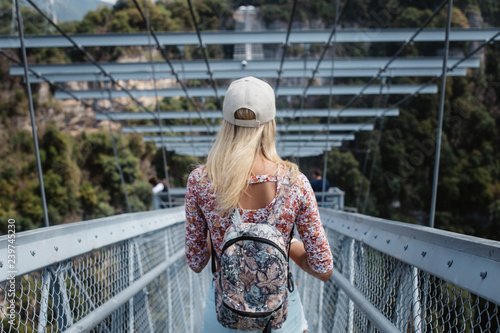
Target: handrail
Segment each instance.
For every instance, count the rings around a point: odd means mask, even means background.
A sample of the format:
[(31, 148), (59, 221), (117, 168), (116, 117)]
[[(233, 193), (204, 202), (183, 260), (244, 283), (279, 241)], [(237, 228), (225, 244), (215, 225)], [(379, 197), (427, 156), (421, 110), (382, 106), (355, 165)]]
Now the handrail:
[(382, 315), (379, 310), (357, 290), (341, 273), (336, 270), (334, 270), (332, 274), (331, 279), (335, 281), (339, 286), (346, 294), (359, 308), (365, 312), (367, 316), (381, 332), (388, 333), (399, 333), (399, 331), (387, 318)]
[(494, 303), (500, 304), (500, 289), (497, 284), (500, 279), (500, 242), (417, 225), (386, 220), (359, 214), (348, 213), (321, 209), (326, 217), (323, 221), (326, 227), (354, 239), (394, 258), (423, 270), (470, 291)]
[[(115, 243), (164, 228), (175, 223), (184, 221), (185, 215), (183, 206), (169, 210), (167, 213), (160, 211), (152, 211), (120, 215), (75, 223), (53, 226), (17, 233), (15, 242), (17, 259), (16, 266), (17, 275), (22, 275), (88, 252)], [(3, 234), (0, 239), (0, 264), (0, 282), (6, 281), (9, 277), (7, 264), (8, 248), (8, 236)]]

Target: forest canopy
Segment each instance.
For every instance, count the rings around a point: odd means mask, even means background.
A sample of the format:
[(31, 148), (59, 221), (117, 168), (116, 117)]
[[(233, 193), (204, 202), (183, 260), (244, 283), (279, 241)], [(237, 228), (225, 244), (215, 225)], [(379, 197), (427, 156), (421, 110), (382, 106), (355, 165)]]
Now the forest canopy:
[[(494, 43), (485, 47), (480, 69), (468, 70), (468, 77), (448, 77), (447, 82), (444, 127), (441, 152), (436, 221), (436, 227), (477, 236), (500, 240), (500, 78), (500, 44)], [(400, 116), (384, 119), (380, 145), (376, 146), (381, 120), (377, 120), (375, 132), (356, 133), (356, 140), (328, 153), (327, 176), (331, 184), (346, 192), (346, 206), (357, 207), (366, 214), (406, 222), (428, 224), (439, 100), (437, 95), (421, 95), (400, 106)], [(34, 84), (35, 104), (50, 224), (67, 223), (117, 214), (128, 211), (114, 157), (111, 138), (107, 126), (86, 120), (77, 130), (67, 130), (75, 127), (70, 110), (77, 106), (53, 99), (53, 91), (41, 84)], [(7, 217), (19, 220), (19, 231), (40, 227), (43, 215), (28, 113), (28, 102), (22, 78), (9, 76), (9, 61), (1, 61), (0, 70), (0, 232), (5, 233)], [(133, 211), (151, 210), (151, 188), (146, 179), (153, 175), (164, 176), (162, 151), (136, 134), (121, 134), (118, 125), (113, 125), (113, 132)], [(363, 28), (374, 22), (381, 28), (416, 28), (431, 14), (436, 5), (435, 1), (390, 0), (348, 1), (341, 23), (344, 28)], [(258, 9), (263, 27), (268, 29), (285, 28), (289, 18), (292, 1), (246, 1), (198, 0), (193, 2), (201, 31), (235, 29), (233, 11), (242, 5), (253, 5)], [(113, 6), (103, 6), (87, 13), (81, 21), (60, 22), (67, 33), (145, 32), (147, 27), (132, 1), (120, 0)], [(493, 0), (455, 0), (451, 26), (464, 28), (500, 26), (500, 2)], [(159, 0), (147, 3), (152, 30), (158, 31), (193, 31), (194, 27), (186, 0)], [(299, 28), (331, 28), (335, 19), (335, 7), (331, 1), (303, 1), (297, 9), (295, 22)], [(29, 49), (29, 63), (66, 63), (87, 61), (77, 49)], [(401, 45), (393, 43), (363, 44), (346, 44), (337, 50), (337, 57), (391, 56)], [(168, 167), (172, 186), (183, 187), (191, 169), (203, 160), (167, 153)], [(148, 48), (116, 47), (88, 48), (96, 60), (103, 62), (135, 57), (148, 61)], [(33, 9), (22, 7), (26, 34), (55, 33)], [(406, 48), (402, 56), (442, 56), (442, 43), (416, 43)], [(0, 34), (11, 34), (12, 1), (0, 0)], [(201, 49), (187, 45), (182, 49), (172, 47), (167, 50), (172, 59), (202, 59)], [(159, 101), (163, 110), (194, 110), (185, 98), (166, 98)], [(297, 159), (302, 171), (310, 178), (312, 169), (323, 164), (323, 157)], [(233, 47), (209, 46), (209, 59), (232, 58)], [(475, 43), (451, 43), (451, 55), (462, 56), (471, 51)], [(306, 105), (310, 108), (328, 108), (328, 96), (307, 98)], [(199, 109), (217, 110), (215, 99), (195, 100)], [(293, 45), (288, 54), (298, 60), (305, 56), (304, 45)], [(371, 107), (382, 102), (374, 98), (363, 98), (356, 102), (355, 107)], [(429, 24), (429, 28), (444, 27), (446, 8)], [(415, 84), (425, 82), (419, 78), (393, 78), (390, 83)], [(289, 108), (299, 107), (300, 99), (280, 99), (278, 105)], [(306, 57), (319, 58), (321, 45), (312, 44)], [(186, 80), (189, 87), (210, 86), (209, 80)], [(331, 107), (341, 108), (349, 98), (334, 96)], [(340, 79), (335, 84), (364, 84), (362, 79)], [(140, 111), (136, 105), (116, 105), (124, 111)], [(384, 102), (389, 106), (398, 101), (397, 97), (389, 96)], [(370, 178), (370, 170), (376, 148), (378, 153)], [(280, 45), (265, 48), (275, 48), (274, 54), (279, 54)], [(186, 123), (173, 119), (169, 124)], [(228, 81), (221, 80), (218, 85), (226, 85)], [(373, 152), (367, 157), (367, 148)]]

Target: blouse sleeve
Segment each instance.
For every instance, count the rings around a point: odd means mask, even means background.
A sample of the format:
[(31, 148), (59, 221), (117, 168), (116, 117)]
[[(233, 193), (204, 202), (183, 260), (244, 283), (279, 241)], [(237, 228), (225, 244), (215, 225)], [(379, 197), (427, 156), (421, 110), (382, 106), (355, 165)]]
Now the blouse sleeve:
[(317, 202), (309, 180), (304, 175), (300, 174), (297, 180), (300, 187), (300, 191), (299, 212), (296, 219), (297, 230), (304, 244), (305, 249), (308, 255), (308, 263), (311, 269), (318, 273), (324, 273), (333, 269), (333, 261), (329, 243), (320, 219)]
[(189, 175), (186, 191), (185, 203), (186, 211), (185, 238), (185, 251), (188, 265), (193, 269), (200, 270), (204, 268), (203, 264), (206, 262), (207, 258), (206, 247), (207, 249), (207, 223), (199, 205), (199, 194), (197, 188), (198, 179), (196, 169)]

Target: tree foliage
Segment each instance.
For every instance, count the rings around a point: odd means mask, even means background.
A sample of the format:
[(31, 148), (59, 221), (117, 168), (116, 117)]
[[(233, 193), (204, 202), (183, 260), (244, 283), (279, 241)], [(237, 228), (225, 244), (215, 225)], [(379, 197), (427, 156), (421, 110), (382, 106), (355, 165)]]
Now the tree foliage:
[[(449, 77), (447, 81), (444, 126), (441, 152), (436, 221), (437, 227), (500, 240), (500, 137), (498, 131), (500, 124), (500, 49), (497, 43), (486, 47), (481, 69), (468, 70), (468, 77)], [(366, 214), (427, 225), (430, 206), (439, 100), (436, 95), (423, 95), (412, 99), (400, 106), (400, 116), (386, 120), (367, 200)], [(44, 122), (39, 131), (40, 148), (50, 220), (55, 224), (105, 216), (124, 212), (126, 204), (108, 131), (92, 129), (73, 136), (61, 130), (59, 124)], [(28, 103), (22, 79), (10, 77), (8, 63), (2, 62), (0, 66), (0, 217), (17, 218), (21, 230), (41, 226), (43, 216), (31, 132), (24, 129), (20, 120), (28, 118)], [(433, 0), (353, 0), (348, 2), (342, 21), (344, 28), (369, 28), (375, 32), (382, 28), (416, 28), (430, 15), (437, 5)], [(153, 145), (144, 143), (139, 135), (116, 135), (119, 162), (124, 174), (131, 203), (135, 211), (149, 209), (151, 203), (150, 186), (146, 180), (155, 173), (160, 179), (165, 177), (162, 152)], [(327, 175), (331, 183), (346, 192), (346, 205), (362, 207), (367, 191), (369, 173), (361, 174), (368, 145), (373, 149), (378, 133), (377, 129), (372, 137), (367, 133), (356, 133), (356, 140), (328, 153)], [(280, 21), (280, 26), (288, 22), (293, 0), (250, 1), (194, 0), (196, 22), (201, 30), (234, 29), (233, 10), (242, 5), (255, 5), (267, 26)], [(146, 32), (146, 25), (131, 0), (119, 0), (113, 7), (103, 6), (86, 14), (82, 21), (60, 23), (68, 33)], [(192, 31), (194, 27), (187, 3), (182, 0), (148, 0), (145, 5), (152, 28), (156, 31)], [(483, 26), (500, 26), (500, 1), (455, 0), (451, 26), (468, 28), (474, 17), (484, 19)], [(335, 3), (321, 0), (298, 3), (295, 21), (307, 27), (318, 21), (328, 29), (335, 23)], [(78, 50), (58, 48), (28, 50), (30, 63), (57, 63), (87, 61)], [(401, 45), (396, 43), (349, 44), (339, 44), (338, 55), (348, 57), (392, 55)], [(184, 186), (187, 174), (200, 160), (167, 153), (168, 169), (172, 186)], [(113, 61), (125, 55), (149, 57), (147, 48), (95, 48), (87, 48), (98, 61)], [(26, 34), (55, 33), (38, 14), (28, 7), (22, 7)], [(416, 43), (405, 49), (403, 56), (434, 56), (442, 54), (443, 43)], [(161, 110), (187, 112), (195, 109), (185, 98), (165, 98), (159, 102)], [(0, 34), (10, 34), (12, 1), (0, 0)], [(208, 51), (211, 58), (232, 57), (230, 47), (209, 46)], [(465, 54), (478, 44), (453, 42), (452, 54)], [(43, 103), (35, 99), (36, 114), (42, 114), (51, 108), (62, 108), (52, 100)], [(446, 18), (446, 5), (429, 24), (428, 28), (444, 27)], [(187, 45), (183, 50), (184, 59), (201, 59), (201, 49)], [(322, 165), (322, 158), (300, 160), (301, 167), (308, 175), (312, 167)], [(328, 102), (327, 98), (307, 98), (308, 107), (324, 108)], [(203, 103), (195, 101), (197, 109), (218, 110), (214, 99), (208, 99)], [(423, 78), (392, 78), (392, 83), (422, 84)], [(372, 107), (377, 103), (375, 99), (363, 98), (354, 107)], [(186, 80), (189, 87), (209, 87), (209, 82), (202, 80)], [(166, 121), (166, 124), (202, 124), (199, 119)], [(364, 84), (363, 79), (337, 79), (336, 84)], [(309, 58), (318, 57), (323, 45), (313, 44), (310, 49)], [(303, 56), (301, 45), (293, 45), (290, 55)], [(168, 54), (174, 59), (180, 56), (180, 49), (168, 48)], [(341, 108), (348, 99), (336, 96), (333, 103)], [(289, 102), (282, 99), (277, 101), (281, 108), (290, 107)], [(132, 103), (123, 107), (128, 111), (139, 111)], [(398, 96), (390, 96), (388, 106), (398, 101)], [(35, 94), (40, 86), (33, 85)], [(0, 230), (5, 231), (5, 225), (0, 225)], [(373, 162), (370, 154), (368, 166)]]

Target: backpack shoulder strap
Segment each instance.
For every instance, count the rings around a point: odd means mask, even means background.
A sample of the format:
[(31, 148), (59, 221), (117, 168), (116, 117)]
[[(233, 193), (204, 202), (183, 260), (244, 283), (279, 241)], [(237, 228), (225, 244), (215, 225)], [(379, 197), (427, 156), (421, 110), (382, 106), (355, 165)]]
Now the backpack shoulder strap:
[(268, 219), (268, 223), (274, 225), (278, 221), (282, 206), (283, 206), (288, 196), (288, 193), (291, 187), (291, 177), (290, 172), (287, 171), (283, 176), (281, 182), (280, 189), (279, 191), (271, 213)]

